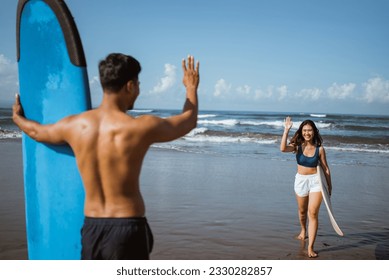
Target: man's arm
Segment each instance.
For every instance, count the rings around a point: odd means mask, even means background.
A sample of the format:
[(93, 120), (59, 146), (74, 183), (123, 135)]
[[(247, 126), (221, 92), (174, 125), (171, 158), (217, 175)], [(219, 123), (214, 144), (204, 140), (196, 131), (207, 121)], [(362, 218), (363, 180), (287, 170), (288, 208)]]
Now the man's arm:
[(16, 125), (25, 133), (30, 137), (35, 140), (39, 142), (44, 142), (50, 144), (62, 144), (66, 142), (63, 136), (63, 132), (62, 128), (67, 122), (65, 119), (55, 124), (43, 125), (31, 120), (26, 119), (24, 116), (23, 110), (20, 102), (20, 98), (18, 94), (15, 97), (15, 102), (13, 106), (13, 120)]
[(151, 142), (165, 142), (174, 140), (185, 135), (197, 126), (198, 104), (197, 90), (199, 83), (199, 62), (195, 64), (193, 56), (188, 56), (188, 63), (186, 63), (185, 58), (182, 62), (183, 76), (183, 83), (186, 88), (186, 98), (182, 113), (165, 119), (151, 116), (146, 117), (145, 121), (150, 125), (150, 138)]

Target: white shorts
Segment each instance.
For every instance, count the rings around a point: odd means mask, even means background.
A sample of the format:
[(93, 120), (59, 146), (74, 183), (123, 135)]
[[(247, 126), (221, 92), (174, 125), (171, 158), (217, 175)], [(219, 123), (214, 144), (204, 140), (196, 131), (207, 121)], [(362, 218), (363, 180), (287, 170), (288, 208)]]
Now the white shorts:
[(319, 181), (318, 174), (306, 175), (302, 175), (298, 173), (297, 173), (295, 177), (295, 181), (294, 188), (296, 194), (301, 197), (305, 197), (309, 195), (310, 192), (319, 192), (321, 191), (321, 187)]

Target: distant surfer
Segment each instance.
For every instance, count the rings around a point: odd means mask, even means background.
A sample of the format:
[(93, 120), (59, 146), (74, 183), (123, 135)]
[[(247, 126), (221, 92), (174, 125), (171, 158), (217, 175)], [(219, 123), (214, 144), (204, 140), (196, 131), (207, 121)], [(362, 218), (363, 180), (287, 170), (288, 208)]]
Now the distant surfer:
[(135, 118), (127, 114), (127, 110), (132, 109), (140, 91), (138, 78), (141, 68), (139, 62), (131, 56), (115, 53), (109, 55), (99, 63), (100, 80), (103, 90), (103, 99), (101, 105), (95, 109), (80, 114), (67, 117), (53, 124), (43, 125), (25, 118), (18, 94), (13, 107), (13, 119), (16, 125), (29, 136), (37, 141), (52, 144), (69, 144), (74, 152), (85, 190), (85, 200), (84, 209), (85, 219), (82, 231), (82, 259), (148, 259), (153, 245), (153, 237), (145, 216), (145, 205), (140, 191), (139, 180), (143, 160), (149, 148), (153, 143), (171, 141), (183, 136), (196, 127), (198, 111), (197, 91), (199, 83), (199, 62), (195, 63), (193, 56), (188, 56), (188, 60), (182, 60), (183, 83), (186, 88), (186, 100), (181, 114), (165, 118), (148, 115)]
[(287, 140), (289, 132), (293, 124), (291, 118), (287, 117), (284, 122), (284, 131), (281, 142), (280, 149), (283, 152), (292, 152), (296, 154), (297, 166), (297, 172), (295, 179), (294, 188), (298, 205), (299, 220), (301, 227), (301, 231), (297, 238), (301, 240), (306, 240), (307, 220), (309, 221), (308, 226), (308, 257), (313, 258), (319, 256), (314, 250), (314, 245), (317, 234), (318, 226), (318, 219), (319, 211), (322, 200), (321, 188), (317, 172), (317, 165), (320, 163), (324, 171), (329, 187), (330, 195), (332, 189), (330, 171), (328, 166), (324, 147), (322, 145), (322, 138), (314, 122), (310, 120), (303, 121), (288, 145)]

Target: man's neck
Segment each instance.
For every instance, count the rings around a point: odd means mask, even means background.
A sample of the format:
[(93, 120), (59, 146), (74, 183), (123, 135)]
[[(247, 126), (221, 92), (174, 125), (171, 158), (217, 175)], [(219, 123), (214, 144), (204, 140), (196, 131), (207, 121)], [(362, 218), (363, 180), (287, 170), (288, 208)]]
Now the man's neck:
[(105, 92), (103, 96), (103, 99), (99, 108), (106, 110), (115, 111), (120, 111), (125, 112), (127, 111), (127, 107), (125, 103), (121, 101), (120, 94), (114, 93), (107, 93)]

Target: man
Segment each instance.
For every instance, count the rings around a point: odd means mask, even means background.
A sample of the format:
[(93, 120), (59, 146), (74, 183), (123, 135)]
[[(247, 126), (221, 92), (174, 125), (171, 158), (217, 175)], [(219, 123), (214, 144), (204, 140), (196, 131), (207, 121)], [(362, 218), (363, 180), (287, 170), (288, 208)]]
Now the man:
[(182, 113), (165, 119), (149, 115), (134, 118), (125, 112), (132, 109), (140, 91), (138, 77), (141, 67), (138, 61), (130, 56), (115, 53), (109, 55), (99, 63), (100, 79), (104, 94), (101, 105), (97, 108), (80, 114), (67, 117), (54, 124), (43, 125), (25, 118), (18, 95), (13, 106), (13, 120), (20, 129), (36, 141), (52, 144), (68, 143), (74, 152), (85, 190), (85, 203), (84, 208), (85, 220), (82, 230), (82, 259), (148, 259), (153, 245), (152, 235), (145, 216), (145, 205), (140, 191), (139, 178), (143, 160), (148, 149), (153, 143), (170, 141), (183, 136), (196, 127), (198, 110), (197, 90), (199, 83), (199, 62), (195, 64), (193, 56), (188, 56), (188, 61), (182, 60), (183, 76), (183, 83), (186, 88), (186, 99)]

